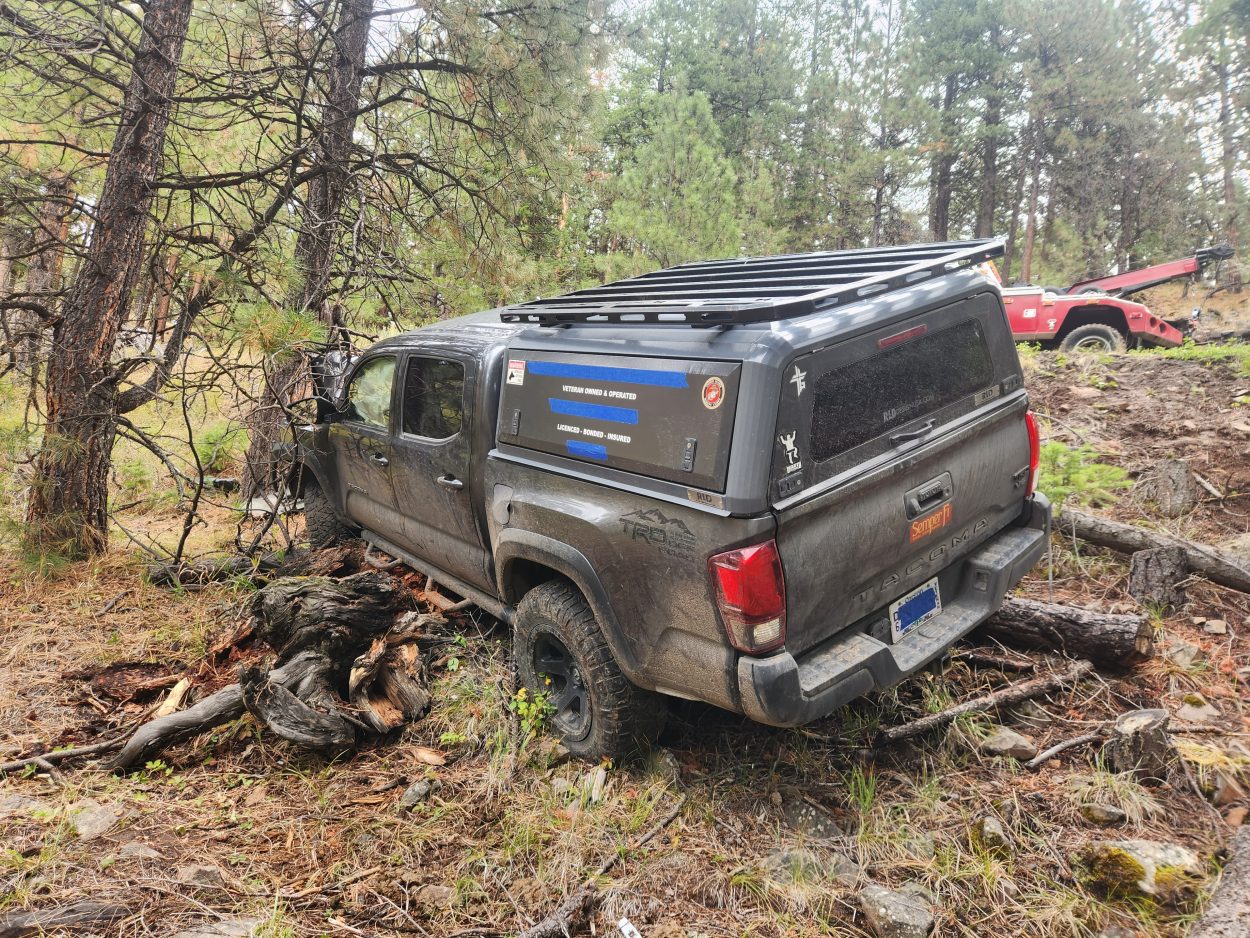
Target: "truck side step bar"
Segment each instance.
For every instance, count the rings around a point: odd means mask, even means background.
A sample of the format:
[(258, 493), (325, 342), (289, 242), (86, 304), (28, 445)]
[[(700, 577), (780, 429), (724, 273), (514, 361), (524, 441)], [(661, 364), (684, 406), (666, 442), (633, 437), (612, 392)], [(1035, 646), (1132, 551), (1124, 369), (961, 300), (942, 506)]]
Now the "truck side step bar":
[(464, 597), (494, 617), (509, 625), (513, 623), (515, 616), (514, 608), (446, 573), (386, 540), (368, 529), (361, 531), (361, 537), (367, 544), (403, 561), (407, 565), (443, 587)]

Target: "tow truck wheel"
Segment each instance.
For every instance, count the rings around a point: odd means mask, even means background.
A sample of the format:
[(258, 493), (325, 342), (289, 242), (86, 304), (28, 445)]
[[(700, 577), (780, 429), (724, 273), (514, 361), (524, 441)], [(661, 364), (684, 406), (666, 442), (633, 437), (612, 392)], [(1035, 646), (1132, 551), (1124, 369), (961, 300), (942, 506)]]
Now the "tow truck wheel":
[(550, 582), (533, 588), (519, 603), (514, 627), (513, 648), (518, 677), (528, 705), (544, 710), (548, 724), (573, 756), (591, 761), (609, 758), (619, 760), (647, 747), (663, 727), (667, 711), (662, 696), (636, 687), (621, 673), (585, 598), (568, 583)]
[(1115, 353), (1124, 351), (1127, 346), (1123, 335), (1113, 327), (1105, 324), (1094, 323), (1080, 326), (1072, 330), (1061, 342), (1060, 348), (1067, 352), (1079, 351), (1101, 353)]
[(303, 498), (306, 532), (311, 549), (315, 550), (333, 546), (353, 537), (357, 534), (338, 519), (320, 486), (315, 480), (309, 479), (306, 484)]

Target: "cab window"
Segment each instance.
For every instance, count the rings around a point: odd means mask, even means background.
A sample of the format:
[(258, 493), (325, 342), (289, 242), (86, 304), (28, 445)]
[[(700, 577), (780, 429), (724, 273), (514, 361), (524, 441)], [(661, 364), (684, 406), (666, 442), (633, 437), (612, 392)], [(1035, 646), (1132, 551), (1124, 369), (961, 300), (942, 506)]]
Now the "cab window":
[(393, 357), (380, 357), (365, 363), (353, 376), (346, 395), (345, 419), (384, 430), (389, 428), (393, 384), (396, 362)]
[(432, 440), (443, 440), (455, 436), (461, 429), (463, 414), (464, 369), (461, 363), (454, 360), (414, 356), (408, 360), (404, 384), (402, 407), (402, 427), (404, 433)]

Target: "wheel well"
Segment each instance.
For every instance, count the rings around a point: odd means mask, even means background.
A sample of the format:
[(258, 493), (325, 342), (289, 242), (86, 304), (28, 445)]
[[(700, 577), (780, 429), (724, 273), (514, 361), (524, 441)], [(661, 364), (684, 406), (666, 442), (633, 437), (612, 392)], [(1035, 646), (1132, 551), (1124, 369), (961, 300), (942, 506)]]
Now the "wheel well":
[(1086, 307), (1071, 311), (1067, 315), (1060, 329), (1054, 337), (1054, 341), (1061, 341), (1071, 332), (1077, 328), (1085, 325), (1096, 324), (1107, 325), (1119, 332), (1127, 339), (1130, 335), (1125, 314), (1120, 310), (1109, 307)]
[(505, 602), (514, 605), (518, 603), (524, 595), (534, 588), (547, 582), (558, 581), (567, 583), (580, 593), (580, 589), (569, 577), (550, 567), (537, 561), (521, 558), (517, 558), (508, 563), (504, 571), (501, 584), (502, 596)]
[(301, 461), (296, 461), (285, 474), (286, 490), (291, 497), (303, 499), (310, 481), (314, 483), (318, 482), (311, 470)]

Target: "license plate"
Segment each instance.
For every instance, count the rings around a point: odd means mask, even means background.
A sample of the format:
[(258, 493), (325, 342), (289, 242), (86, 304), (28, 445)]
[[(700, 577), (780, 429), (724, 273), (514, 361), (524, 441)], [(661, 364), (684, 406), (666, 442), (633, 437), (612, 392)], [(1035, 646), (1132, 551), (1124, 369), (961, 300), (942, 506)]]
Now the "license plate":
[(928, 621), (941, 613), (942, 609), (938, 580), (934, 578), (921, 585), (890, 605), (889, 610), (892, 634), (892, 641), (897, 642), (912, 629)]

